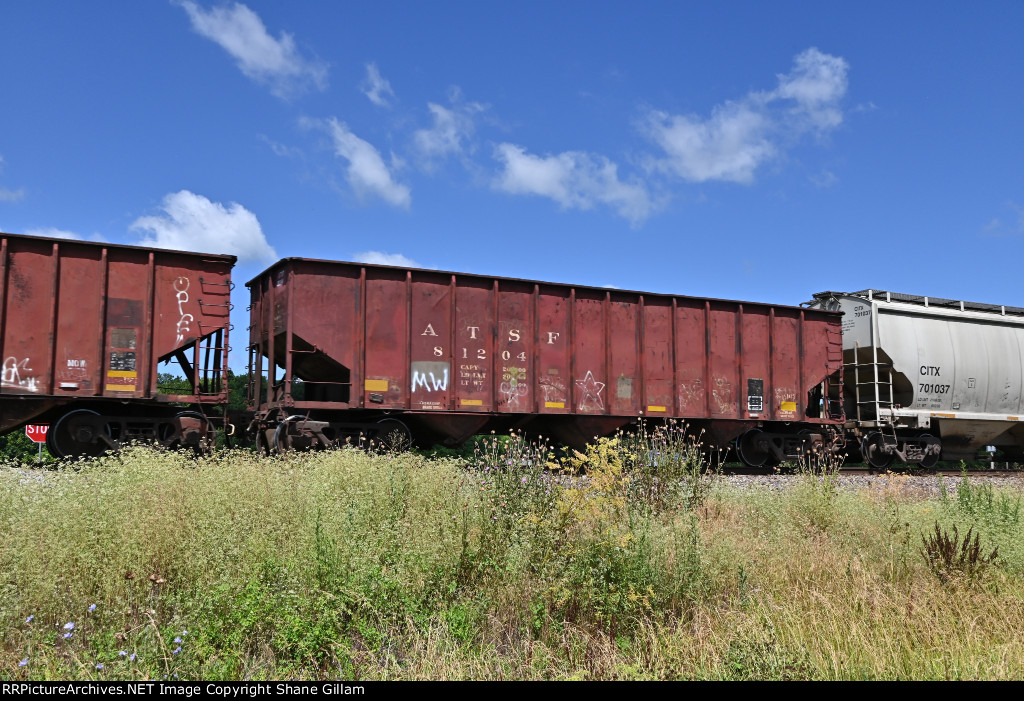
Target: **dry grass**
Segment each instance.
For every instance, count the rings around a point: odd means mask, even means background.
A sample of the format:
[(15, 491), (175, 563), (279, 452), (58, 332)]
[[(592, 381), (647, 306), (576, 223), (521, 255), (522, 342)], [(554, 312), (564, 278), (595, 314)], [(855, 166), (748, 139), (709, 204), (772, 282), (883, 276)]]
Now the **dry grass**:
[[(236, 450), (197, 461), (185, 455), (137, 449), (116, 456), (45, 471), (9, 468), (0, 471), (0, 626), (0, 677), (7, 679), (169, 678), (264, 679), (1014, 679), (1024, 677), (1024, 560), (1018, 496), (969, 483), (940, 498), (921, 498), (909, 478), (893, 477), (859, 494), (837, 490), (830, 474), (805, 474), (787, 491), (727, 488), (694, 464), (700, 453), (660, 436), (657, 451), (646, 451), (634, 441), (606, 441), (556, 467), (545, 448), (501, 440), (480, 453), (474, 466), (407, 455), (374, 456), (352, 450), (268, 459)], [(936, 525), (977, 533), (984, 548), (999, 547), (999, 558), (972, 577), (936, 577), (922, 553), (922, 537)], [(586, 468), (587, 479), (551, 479), (549, 468)]]

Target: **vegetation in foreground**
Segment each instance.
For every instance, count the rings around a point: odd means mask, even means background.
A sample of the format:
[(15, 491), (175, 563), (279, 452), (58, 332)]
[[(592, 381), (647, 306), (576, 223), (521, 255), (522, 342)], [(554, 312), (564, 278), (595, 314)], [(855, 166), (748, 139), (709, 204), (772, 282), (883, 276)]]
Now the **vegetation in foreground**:
[(205, 459), (144, 449), (54, 469), (0, 468), (0, 627), (0, 679), (1016, 679), (1024, 677), (1024, 543), (1020, 494), (965, 480), (936, 498), (922, 498), (910, 477), (890, 476), (869, 491), (842, 491), (830, 470), (805, 471), (787, 491), (730, 488), (705, 469), (699, 446), (675, 426), (649, 434), (600, 441), (586, 452), (555, 462), (548, 450), (513, 437), (486, 442), (468, 462), (411, 455), (373, 455), (352, 450), (266, 458), (245, 451), (224, 451)]

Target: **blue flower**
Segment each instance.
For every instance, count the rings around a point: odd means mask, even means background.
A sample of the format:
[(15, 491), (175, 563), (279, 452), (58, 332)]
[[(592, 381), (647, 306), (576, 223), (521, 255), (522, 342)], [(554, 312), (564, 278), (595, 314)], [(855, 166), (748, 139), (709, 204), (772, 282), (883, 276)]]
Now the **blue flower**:
[(27, 625), (27, 623), (31, 623), (34, 619), (34, 615), (29, 615), (31, 616), (28, 616), (25, 622)]
[(174, 643), (179, 644), (183, 642), (181, 638), (179, 637), (175, 637), (173, 641)]
[(99, 670), (100, 670), (104, 669), (104, 665), (101, 663), (97, 663), (96, 665), (96, 669)]
[(124, 650), (120, 650), (122, 651), (119, 651), (118, 655), (122, 657), (127, 656), (128, 652)]
[(64, 623), (63, 629), (68, 630), (73, 630), (75, 626), (74, 622), (69, 622), (65, 624)]
[(134, 653), (133, 653), (129, 656), (129, 660), (133, 662), (134, 662), (136, 658), (136, 654)]
[(180, 653), (182, 649), (180, 645), (179, 647), (172, 651), (172, 654), (176, 655), (176, 654)]
[(88, 611), (92, 612), (93, 611), (96, 609), (96, 604), (94, 603), (88, 607)]
[(19, 667), (23, 667), (27, 666), (28, 662), (28, 657), (25, 657), (24, 659), (20, 661), (18, 665)]
[(68, 633), (63, 634), (62, 638), (66, 639), (71, 638), (73, 634), (70, 632), (66, 632)]

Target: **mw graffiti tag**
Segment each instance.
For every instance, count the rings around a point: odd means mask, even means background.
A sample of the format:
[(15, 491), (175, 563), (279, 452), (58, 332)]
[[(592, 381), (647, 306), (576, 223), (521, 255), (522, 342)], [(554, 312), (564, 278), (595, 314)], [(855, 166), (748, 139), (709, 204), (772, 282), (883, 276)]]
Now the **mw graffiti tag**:
[(449, 367), (447, 363), (435, 362), (414, 362), (412, 366), (411, 381), (411, 389), (414, 393), (419, 389), (429, 393), (446, 391), (449, 383)]
[(194, 320), (194, 316), (184, 311), (183, 305), (189, 301), (189, 296), (188, 292), (190, 284), (189, 278), (180, 276), (175, 279), (173, 285), (176, 295), (179, 318), (176, 325), (176, 343), (180, 343), (185, 339), (185, 334), (191, 330), (191, 324)]

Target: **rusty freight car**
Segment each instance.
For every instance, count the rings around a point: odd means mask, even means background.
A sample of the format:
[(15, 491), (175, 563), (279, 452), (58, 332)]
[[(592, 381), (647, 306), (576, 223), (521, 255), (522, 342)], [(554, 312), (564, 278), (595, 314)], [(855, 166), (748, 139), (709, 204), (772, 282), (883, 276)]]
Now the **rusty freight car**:
[(523, 428), (578, 446), (638, 420), (684, 419), (719, 446), (735, 441), (742, 460), (756, 466), (773, 463), (815, 445), (841, 448), (844, 417), (841, 398), (842, 346), (840, 314), (820, 310), (627, 291), (375, 265), (291, 258), (279, 261), (250, 282), (249, 408), (257, 413), (249, 431), (265, 450), (334, 445), (358, 435), (386, 440), (458, 443), (481, 431)]
[[(0, 234), (0, 345), (3, 361), (0, 383), (0, 433), (31, 422), (50, 423), (46, 444), (55, 456), (96, 455), (134, 439), (152, 440), (167, 446), (203, 446), (215, 433), (205, 408), (227, 403), (227, 358), (231, 279), (235, 256), (198, 254), (83, 241)], [(189, 386), (174, 395), (157, 391), (158, 362), (176, 361)]]

